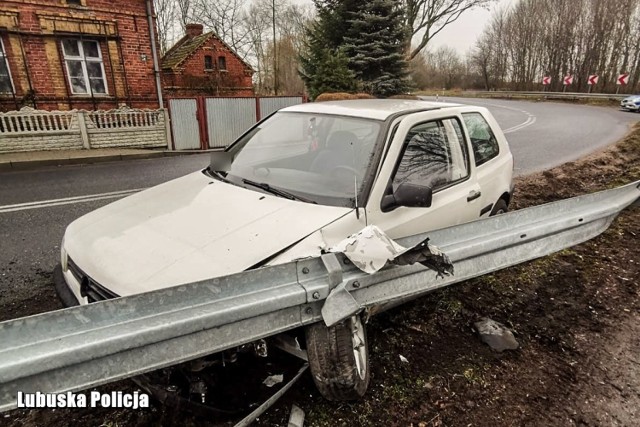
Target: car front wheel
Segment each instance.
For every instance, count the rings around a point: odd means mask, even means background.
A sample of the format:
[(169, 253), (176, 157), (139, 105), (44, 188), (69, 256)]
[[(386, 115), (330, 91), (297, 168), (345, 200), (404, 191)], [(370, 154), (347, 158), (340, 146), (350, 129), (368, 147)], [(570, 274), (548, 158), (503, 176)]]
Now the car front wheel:
[(322, 322), (311, 325), (306, 328), (306, 340), (309, 363), (312, 376), (317, 388), (326, 399), (333, 401), (355, 400), (363, 397), (367, 389), (370, 377), (368, 348), (365, 325), (362, 323), (361, 316), (357, 315), (331, 327), (327, 327)]
[(498, 215), (503, 214), (508, 212), (508, 207), (506, 201), (503, 199), (499, 199), (499, 200), (495, 205), (492, 210), (490, 216)]

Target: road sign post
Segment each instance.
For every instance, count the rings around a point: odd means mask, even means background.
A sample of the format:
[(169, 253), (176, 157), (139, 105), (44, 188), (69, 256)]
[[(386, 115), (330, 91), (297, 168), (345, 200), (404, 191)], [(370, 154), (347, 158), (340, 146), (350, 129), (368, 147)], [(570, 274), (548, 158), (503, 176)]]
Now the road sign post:
[(569, 74), (570, 75), (566, 75), (563, 80), (563, 92), (567, 92), (566, 91), (567, 86), (572, 84), (573, 82), (573, 76)]
[(620, 74), (617, 79), (616, 82), (617, 87), (616, 94), (620, 93), (619, 92), (620, 87), (623, 86), (627, 85), (629, 80), (629, 74), (627, 73), (622, 73), (624, 74)]
[(588, 93), (591, 93), (593, 86), (594, 86), (598, 83), (599, 77), (598, 75), (589, 75), (587, 82), (588, 86)]
[(550, 84), (551, 78), (550, 76), (543, 76), (542, 80), (543, 90), (544, 91), (546, 91), (547, 86)]

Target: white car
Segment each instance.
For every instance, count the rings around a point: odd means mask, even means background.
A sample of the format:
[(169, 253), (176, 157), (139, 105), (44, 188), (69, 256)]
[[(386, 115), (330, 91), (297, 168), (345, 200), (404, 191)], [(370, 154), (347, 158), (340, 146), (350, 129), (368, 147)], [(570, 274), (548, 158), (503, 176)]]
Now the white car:
[(634, 95), (627, 97), (622, 100), (620, 105), (622, 110), (629, 111), (633, 111), (637, 112), (640, 111), (640, 95)]
[[(303, 104), (284, 108), (247, 131), (223, 153), (214, 154), (211, 167), (127, 197), (81, 217), (68, 226), (61, 247), (61, 262), (55, 286), (67, 306), (160, 289), (317, 255), (368, 225), (375, 225), (394, 239), (474, 220), (506, 211), (512, 196), (513, 159), (505, 137), (491, 114), (482, 107), (408, 100), (357, 100)], [(355, 395), (362, 396), (368, 382), (368, 372), (361, 372)], [(354, 393), (320, 389), (329, 398), (352, 398)], [(316, 330), (311, 339), (322, 340), (322, 330)]]

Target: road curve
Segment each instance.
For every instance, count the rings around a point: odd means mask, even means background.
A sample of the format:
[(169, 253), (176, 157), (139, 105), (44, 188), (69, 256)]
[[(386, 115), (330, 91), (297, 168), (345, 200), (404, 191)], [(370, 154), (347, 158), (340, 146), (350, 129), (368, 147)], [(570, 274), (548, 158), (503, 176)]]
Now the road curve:
[[(617, 141), (625, 135), (632, 124), (640, 120), (639, 114), (621, 111), (615, 108), (550, 102), (540, 102), (469, 98), (439, 97), (440, 101), (480, 106), (488, 108), (501, 126), (508, 140), (515, 159), (515, 175), (523, 175), (547, 169), (577, 159)], [(433, 101), (436, 97), (420, 97), (426, 100)]]

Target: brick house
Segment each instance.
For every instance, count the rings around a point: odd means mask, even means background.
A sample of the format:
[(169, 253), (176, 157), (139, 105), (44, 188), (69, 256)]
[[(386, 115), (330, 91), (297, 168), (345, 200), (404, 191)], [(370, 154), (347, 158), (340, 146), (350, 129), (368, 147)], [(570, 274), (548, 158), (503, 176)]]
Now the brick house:
[(34, 108), (46, 110), (91, 109), (112, 109), (124, 104), (133, 108), (159, 108), (159, 97), (154, 70), (152, 39), (155, 29), (149, 26), (148, 10), (153, 11), (150, 0), (0, 0), (0, 111), (14, 110), (26, 105)]
[(167, 51), (161, 60), (163, 91), (166, 95), (183, 96), (206, 95), (227, 96), (254, 96), (252, 80), (253, 68), (247, 63), (230, 47), (225, 43), (213, 32), (203, 33), (203, 26), (199, 24), (189, 24), (186, 28), (186, 35)]

